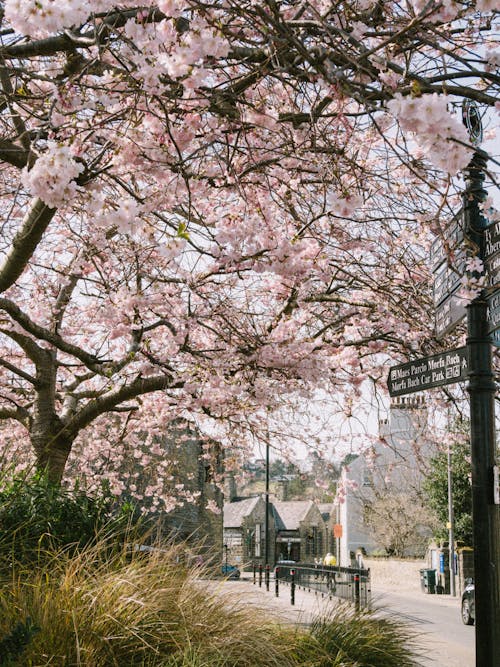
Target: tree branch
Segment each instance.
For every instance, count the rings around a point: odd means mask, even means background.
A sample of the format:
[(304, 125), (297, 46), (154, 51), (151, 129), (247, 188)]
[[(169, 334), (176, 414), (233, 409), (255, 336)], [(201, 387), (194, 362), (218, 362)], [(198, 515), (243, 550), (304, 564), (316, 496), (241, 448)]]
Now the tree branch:
[(24, 379), (35, 387), (37, 383), (36, 378), (18, 368), (9, 362), (4, 359), (0, 358), (0, 365), (7, 369), (16, 375)]
[(0, 294), (11, 287), (22, 274), (26, 267), (43, 235), (55, 214), (56, 210), (47, 206), (40, 198), (34, 199), (25, 216), (21, 227), (13, 240), (10, 252), (6, 258), (2, 267), (0, 267)]
[[(96, 357), (86, 352), (77, 346), (67, 342), (58, 334), (50, 331), (36, 324), (15, 304), (11, 301), (5, 298), (0, 298), (0, 308), (6, 312), (29, 333), (38, 339), (47, 341), (61, 351), (78, 359), (91, 370), (99, 374), (104, 374), (104, 368), (105, 360), (100, 360)], [(10, 335), (10, 331), (5, 331), (6, 335)]]
[(66, 428), (75, 434), (87, 426), (99, 416), (109, 411), (115, 410), (117, 406), (126, 401), (151, 392), (167, 389), (181, 388), (184, 384), (183, 382), (174, 383), (171, 375), (163, 375), (153, 377), (143, 378), (139, 376), (128, 385), (124, 385), (90, 402), (68, 421)]

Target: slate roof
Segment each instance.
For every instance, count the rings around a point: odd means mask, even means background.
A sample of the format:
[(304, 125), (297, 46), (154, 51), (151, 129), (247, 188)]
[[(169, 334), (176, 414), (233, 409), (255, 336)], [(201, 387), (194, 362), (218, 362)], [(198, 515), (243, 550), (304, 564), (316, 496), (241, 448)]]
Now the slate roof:
[(276, 530), (298, 530), (301, 523), (313, 505), (313, 501), (288, 501), (274, 502), (273, 504), (275, 519)]
[(243, 519), (250, 514), (259, 501), (260, 497), (256, 496), (238, 501), (224, 504), (223, 513), (223, 528), (235, 528), (243, 526)]
[(318, 508), (321, 513), (323, 520), (328, 521), (334, 509), (334, 504), (332, 503), (318, 503)]

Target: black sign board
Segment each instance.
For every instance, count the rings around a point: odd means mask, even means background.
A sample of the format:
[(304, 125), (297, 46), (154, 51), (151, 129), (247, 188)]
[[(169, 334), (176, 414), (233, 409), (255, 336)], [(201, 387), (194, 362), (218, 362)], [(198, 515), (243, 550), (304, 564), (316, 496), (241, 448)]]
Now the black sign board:
[(460, 288), (462, 283), (462, 279), (465, 269), (466, 258), (463, 253), (457, 257), (456, 265), (452, 267), (445, 262), (434, 272), (433, 296), (434, 304), (436, 307)]
[(488, 332), (490, 333), (500, 328), (500, 290), (488, 297), (487, 301), (488, 305)]
[(490, 259), (495, 255), (500, 252), (500, 220), (493, 223), (484, 229), (485, 251), (485, 258), (487, 262)]
[(390, 368), (388, 380), (389, 393), (391, 397), (407, 394), (466, 380), (468, 373), (467, 348), (464, 347), (416, 360)]
[(487, 272), (488, 282), (488, 286), (499, 286), (500, 282), (500, 221), (497, 221), (486, 228), (484, 233), (485, 241), (485, 267)]
[(435, 326), (436, 336), (440, 338), (445, 336), (453, 330), (456, 326), (466, 315), (466, 311), (465, 302), (455, 294), (452, 294), (439, 305), (436, 307), (435, 314)]
[(444, 262), (448, 260), (449, 251), (453, 251), (464, 241), (463, 217), (461, 213), (453, 219), (453, 220), (444, 232), (444, 240), (441, 238), (436, 239), (432, 244), (430, 250), (430, 261), (433, 272)]

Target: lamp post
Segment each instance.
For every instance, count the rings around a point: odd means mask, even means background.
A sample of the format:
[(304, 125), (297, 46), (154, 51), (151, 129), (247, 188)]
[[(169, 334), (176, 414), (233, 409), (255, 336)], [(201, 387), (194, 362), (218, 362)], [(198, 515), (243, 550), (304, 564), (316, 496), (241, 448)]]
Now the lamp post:
[(448, 441), (447, 456), (448, 493), (448, 519), (449, 541), (449, 561), (450, 583), (450, 593), (454, 598), (456, 595), (455, 568), (454, 521), (454, 517), (452, 493), (452, 471), (451, 448), (450, 444)]
[(269, 436), (268, 434), (266, 445), (265, 475), (265, 528), (264, 526), (265, 534), (265, 542), (264, 563), (266, 566), (269, 565)]

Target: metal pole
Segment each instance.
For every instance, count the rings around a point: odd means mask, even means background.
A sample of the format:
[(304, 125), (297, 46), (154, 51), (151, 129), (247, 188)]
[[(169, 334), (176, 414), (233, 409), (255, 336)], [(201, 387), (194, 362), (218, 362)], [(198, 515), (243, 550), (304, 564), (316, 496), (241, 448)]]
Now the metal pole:
[[(340, 537), (336, 537), (336, 556), (337, 560), (336, 565), (340, 567), (341, 565), (341, 541)], [(336, 522), (338, 526), (340, 523), (340, 504), (337, 500), (336, 513)]]
[[(476, 663), (477, 667), (496, 667), (500, 652), (500, 505), (494, 502), (494, 474), (496, 453), (494, 404), (495, 386), (492, 370), (491, 349), (488, 331), (486, 295), (484, 291), (467, 306), (469, 380), (472, 482), (474, 556)], [(477, 150), (465, 173), (467, 186), (464, 198), (464, 213), (466, 229), (477, 243), (480, 249), (480, 258), (484, 260), (484, 232), (487, 222), (480, 214), (479, 202), (485, 200), (486, 194), (482, 187), (487, 156), (483, 151)]]
[(269, 564), (269, 437), (267, 434), (266, 450), (265, 473), (265, 545), (264, 562), (267, 567)]
[(447, 455), (448, 489), (448, 518), (449, 540), (449, 561), (450, 583), (450, 593), (454, 598), (456, 595), (455, 574), (455, 570), (454, 523), (454, 517), (452, 491), (452, 470), (451, 447), (448, 442)]

